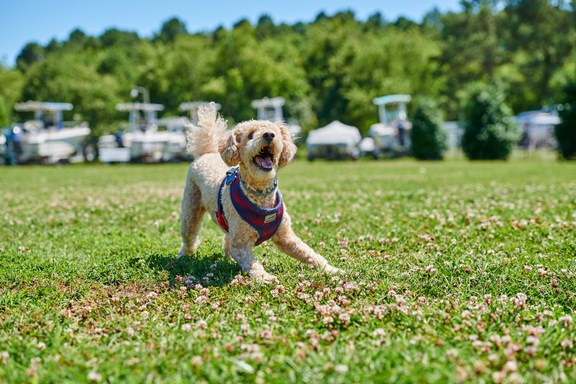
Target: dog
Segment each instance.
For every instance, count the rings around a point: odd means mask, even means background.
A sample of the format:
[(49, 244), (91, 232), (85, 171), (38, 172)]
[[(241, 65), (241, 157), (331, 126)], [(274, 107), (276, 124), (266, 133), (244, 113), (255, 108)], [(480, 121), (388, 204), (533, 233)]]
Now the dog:
[(278, 282), (277, 277), (265, 271), (263, 266), (254, 257), (253, 248), (269, 239), (284, 253), (310, 266), (321, 269), (329, 273), (338, 273), (343, 271), (330, 265), (327, 260), (302, 241), (293, 231), (290, 217), (277, 186), (278, 171), (292, 160), (296, 152), (296, 147), (284, 123), (256, 120), (241, 123), (229, 131), (226, 121), (220, 116), (213, 103), (198, 110), (198, 124), (191, 127), (187, 134), (187, 150), (194, 158), (188, 170), (181, 207), (180, 230), (182, 245), (177, 257), (193, 255), (199, 246), (199, 231), (206, 212), (225, 232), (224, 253), (238, 263), (241, 269), (256, 281), (265, 283)]

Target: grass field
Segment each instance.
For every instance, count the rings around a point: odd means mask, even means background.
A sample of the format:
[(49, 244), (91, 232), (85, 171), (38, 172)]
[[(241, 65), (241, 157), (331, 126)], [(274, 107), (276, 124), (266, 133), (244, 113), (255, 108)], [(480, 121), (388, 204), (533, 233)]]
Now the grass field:
[(266, 244), (255, 249), (266, 268), (279, 276), (280, 285), (257, 285), (241, 274), (237, 265), (221, 256), (221, 232), (214, 223), (206, 221), (202, 233), (203, 243), (195, 257), (175, 260), (179, 245), (179, 207), (187, 165), (34, 167), (0, 168), (0, 383), (66, 383), (89, 382), (132, 383), (252, 382), (261, 383), (369, 383), (373, 382), (412, 383), (490, 382), (503, 383), (575, 382), (576, 374), (576, 163), (525, 161), (477, 163), (456, 160), (437, 163), (395, 161), (332, 163), (298, 161), (280, 172), (280, 187), (298, 234), (336, 266), (348, 271), (345, 276), (328, 276), (305, 267)]

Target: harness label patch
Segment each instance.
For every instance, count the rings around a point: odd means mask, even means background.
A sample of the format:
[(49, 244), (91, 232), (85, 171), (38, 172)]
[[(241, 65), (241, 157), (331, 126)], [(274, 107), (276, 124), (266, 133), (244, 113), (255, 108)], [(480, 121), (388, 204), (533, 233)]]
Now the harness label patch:
[(272, 213), (274, 214), (270, 214), (264, 217), (264, 223), (268, 223), (272, 222), (276, 220), (276, 213)]

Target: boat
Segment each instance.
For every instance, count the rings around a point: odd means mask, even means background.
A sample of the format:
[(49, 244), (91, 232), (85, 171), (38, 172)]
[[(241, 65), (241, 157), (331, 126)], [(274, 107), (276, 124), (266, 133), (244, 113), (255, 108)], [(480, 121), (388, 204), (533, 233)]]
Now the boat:
[(63, 112), (73, 110), (73, 105), (69, 103), (53, 102), (27, 101), (15, 105), (15, 110), (22, 112), (34, 112), (34, 118), (23, 123), (14, 124), (10, 129), (4, 130), (3, 151), (5, 162), (11, 164), (38, 163), (48, 164), (71, 163), (94, 160), (95, 152), (89, 141), (91, 130), (87, 122), (76, 122), (64, 121)]
[(554, 132), (555, 126), (560, 124), (561, 120), (556, 111), (538, 110), (521, 112), (513, 118), (520, 128), (521, 132), (521, 137), (519, 146), (528, 150), (534, 150), (538, 148), (556, 148), (557, 144)]
[(372, 125), (367, 134), (374, 139), (374, 143), (376, 147), (376, 152), (378, 157), (384, 156), (395, 157), (409, 154), (411, 144), (410, 139), (412, 126), (411, 122), (407, 120), (406, 104), (411, 101), (411, 96), (403, 94), (393, 94), (374, 98), (373, 103), (378, 106), (379, 116), (379, 123)]
[[(282, 108), (285, 103), (285, 99), (282, 97), (275, 97), (271, 98), (265, 97), (265, 98), (253, 100), (251, 106), (257, 110), (257, 120), (265, 120), (273, 122), (284, 122), (283, 112)], [(291, 122), (286, 122), (288, 130), (291, 134), (293, 138), (297, 137), (301, 133), (302, 129), (298, 124)]]
[(157, 119), (157, 113), (164, 110), (164, 105), (146, 102), (117, 103), (116, 110), (129, 113), (128, 123), (121, 126), (116, 133), (101, 136), (98, 142), (99, 160), (104, 163), (120, 163), (131, 162), (154, 163), (179, 161), (189, 158), (186, 153), (186, 140), (185, 131), (190, 124), (189, 118), (183, 117), (172, 117)]

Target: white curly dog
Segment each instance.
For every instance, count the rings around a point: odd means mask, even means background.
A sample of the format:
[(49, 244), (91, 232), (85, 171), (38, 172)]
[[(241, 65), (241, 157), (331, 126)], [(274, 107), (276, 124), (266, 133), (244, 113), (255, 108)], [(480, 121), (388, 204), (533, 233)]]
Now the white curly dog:
[(210, 217), (226, 232), (224, 243), (224, 253), (236, 261), (249, 276), (259, 282), (277, 282), (277, 277), (266, 272), (261, 264), (255, 258), (251, 249), (269, 239), (284, 253), (311, 266), (320, 268), (330, 273), (342, 272), (329, 264), (327, 260), (303, 242), (293, 231), (290, 218), (277, 187), (277, 171), (288, 164), (296, 153), (296, 147), (284, 123), (252, 120), (238, 124), (233, 130), (227, 131), (226, 121), (217, 113), (215, 105), (200, 107), (198, 125), (190, 128), (188, 135), (188, 151), (195, 157), (188, 170), (181, 208), (181, 226), (182, 246), (177, 257), (193, 255), (199, 244), (198, 234), (205, 212), (209, 213)]

